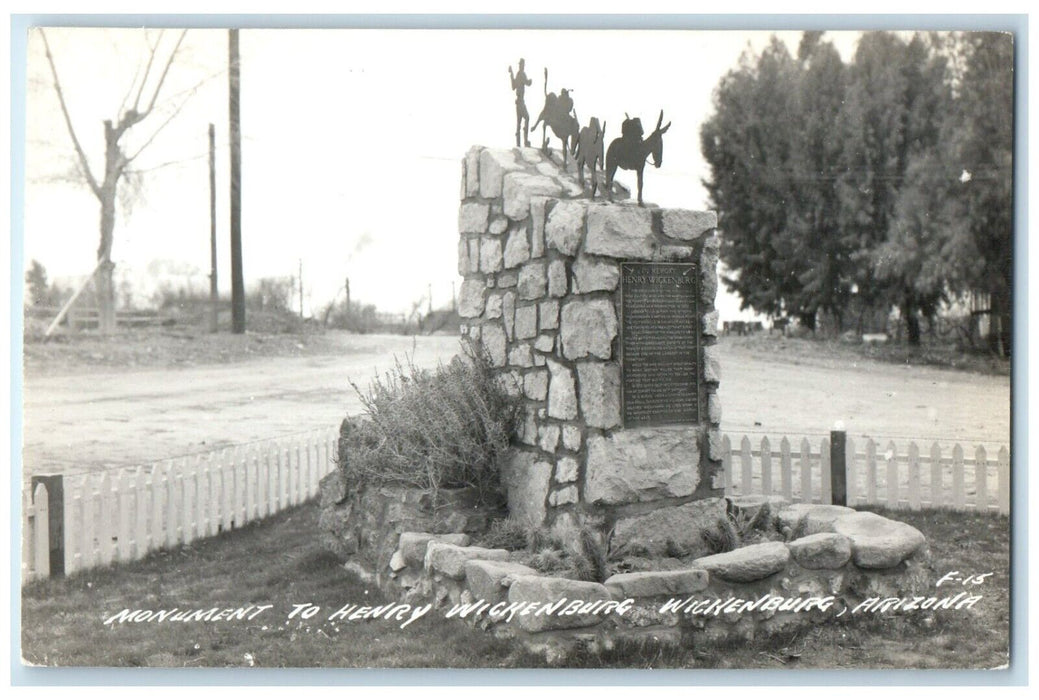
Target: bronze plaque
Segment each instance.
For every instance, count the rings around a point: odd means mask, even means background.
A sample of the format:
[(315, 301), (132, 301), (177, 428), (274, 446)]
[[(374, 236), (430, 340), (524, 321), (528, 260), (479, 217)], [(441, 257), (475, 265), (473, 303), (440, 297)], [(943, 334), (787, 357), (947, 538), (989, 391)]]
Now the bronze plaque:
[(622, 417), (624, 427), (632, 427), (698, 423), (699, 395), (699, 359), (698, 266), (693, 263), (652, 263), (630, 262), (621, 264), (622, 321), (621, 326), (622, 361)]

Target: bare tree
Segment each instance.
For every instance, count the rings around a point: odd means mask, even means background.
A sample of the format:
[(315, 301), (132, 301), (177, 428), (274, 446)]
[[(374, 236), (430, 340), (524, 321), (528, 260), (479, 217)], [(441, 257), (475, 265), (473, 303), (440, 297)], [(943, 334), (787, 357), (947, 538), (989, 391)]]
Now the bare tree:
[(155, 69), (162, 37), (161, 32), (155, 42), (150, 42), (146, 60), (129, 87), (117, 111), (117, 120), (103, 120), (105, 147), (103, 176), (98, 177), (92, 168), (74, 126), (48, 40), (44, 31), (40, 29), (39, 34), (43, 42), (55, 90), (66, 125), (75, 150), (81, 175), (100, 204), (100, 240), (97, 252), (97, 270), (94, 278), (97, 289), (100, 333), (113, 333), (116, 327), (114, 271), (115, 266), (111, 259), (117, 200), (120, 192), (120, 185), (133, 175), (130, 165), (154, 140), (163, 129), (179, 112), (198, 86), (186, 92), (178, 104), (166, 112), (153, 131), (131, 151), (126, 143), (127, 134), (154, 113), (162, 114), (155, 109), (170, 69), (188, 30), (181, 31), (158, 76), (151, 84), (150, 94), (145, 93)]

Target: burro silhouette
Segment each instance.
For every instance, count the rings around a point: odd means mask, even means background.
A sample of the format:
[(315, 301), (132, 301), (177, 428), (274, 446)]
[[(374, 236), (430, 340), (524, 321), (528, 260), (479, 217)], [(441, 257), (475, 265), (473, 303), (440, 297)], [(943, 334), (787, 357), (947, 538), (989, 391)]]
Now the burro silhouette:
[(653, 156), (653, 166), (658, 168), (662, 165), (663, 135), (671, 127), (671, 122), (662, 127), (663, 111), (661, 110), (655, 130), (646, 139), (642, 138), (644, 131), (639, 118), (630, 118), (626, 115), (621, 129), (622, 133), (621, 137), (611, 142), (606, 155), (606, 188), (608, 197), (612, 200), (612, 183), (618, 167), (627, 170), (634, 170), (637, 174), (637, 203), (643, 206), (643, 173), (647, 157)]

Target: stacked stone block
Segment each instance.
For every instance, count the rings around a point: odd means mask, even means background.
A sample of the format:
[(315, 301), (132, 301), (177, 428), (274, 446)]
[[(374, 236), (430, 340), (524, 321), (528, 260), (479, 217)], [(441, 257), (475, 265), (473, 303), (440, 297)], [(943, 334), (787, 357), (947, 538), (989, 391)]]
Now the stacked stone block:
[[(507, 390), (524, 401), (524, 413), (511, 457), (503, 467), (512, 516), (534, 524), (567, 528), (590, 522), (609, 525), (622, 514), (721, 494), (713, 482), (720, 460), (719, 364), (715, 347), (718, 244), (715, 213), (647, 207), (589, 199), (572, 175), (536, 149), (492, 150), (474, 146), (463, 160), (462, 201), (459, 212), (458, 273), (463, 277), (459, 305), (464, 334), (483, 345)], [(698, 262), (701, 336), (699, 424), (635, 429), (621, 429), (621, 262)]]
[[(730, 508), (753, 516), (761, 534), (776, 538), (782, 530), (792, 540), (771, 540), (695, 559), (679, 569), (612, 574), (602, 584), (542, 574), (520, 561), (525, 553), (471, 546), (468, 536), (407, 532), (401, 534), (390, 574), (403, 588), (407, 600), (432, 600), (440, 610), (471, 606), (462, 620), (518, 638), (533, 649), (551, 650), (569, 642), (648, 638), (677, 641), (685, 637), (694, 643), (743, 640), (825, 622), (865, 601), (919, 595), (943, 596), (934, 590), (925, 538), (915, 527), (876, 515), (827, 505), (791, 504), (776, 498), (746, 497), (730, 499)], [(597, 613), (519, 615), (508, 619), (499, 614), (508, 605), (542, 607), (562, 601)]]

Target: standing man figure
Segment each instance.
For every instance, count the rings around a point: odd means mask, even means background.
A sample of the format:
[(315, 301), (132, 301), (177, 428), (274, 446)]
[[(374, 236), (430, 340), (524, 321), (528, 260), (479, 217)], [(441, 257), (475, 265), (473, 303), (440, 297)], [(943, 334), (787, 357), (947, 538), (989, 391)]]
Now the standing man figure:
[(529, 114), (526, 108), (524, 99), (525, 87), (532, 85), (532, 80), (527, 77), (524, 70), (525, 63), (523, 57), (519, 61), (518, 71), (514, 74), (510, 64), (509, 71), (512, 89), (516, 92), (516, 115), (517, 119), (516, 130), (516, 146), (521, 147), (520, 133), (523, 132), (523, 146), (529, 147)]

